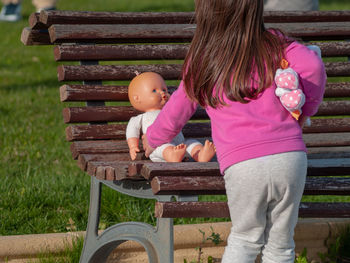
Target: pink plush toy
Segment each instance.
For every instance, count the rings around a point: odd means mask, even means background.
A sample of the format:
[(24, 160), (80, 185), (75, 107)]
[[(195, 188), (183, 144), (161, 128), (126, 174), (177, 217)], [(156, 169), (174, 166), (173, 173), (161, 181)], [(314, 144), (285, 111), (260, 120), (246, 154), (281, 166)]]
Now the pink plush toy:
[(302, 113), (301, 109), (305, 102), (305, 96), (303, 92), (299, 87), (299, 82), (297, 73), (291, 68), (289, 67), (284, 69), (277, 69), (275, 76), (275, 82), (277, 86), (276, 91), (275, 89), (275, 94), (279, 97), (282, 104), (292, 115), (297, 121)]
[[(275, 82), (277, 87), (274, 93), (279, 97), (282, 104), (292, 115), (297, 121), (302, 113), (301, 109), (305, 102), (305, 96), (303, 92), (299, 87), (299, 82), (298, 75), (293, 69), (289, 67), (288, 63), (289, 62), (282, 58), (281, 64), (281, 68), (276, 70), (275, 78)], [(319, 47), (314, 45), (309, 45), (308, 48), (314, 51), (321, 57), (321, 51)]]

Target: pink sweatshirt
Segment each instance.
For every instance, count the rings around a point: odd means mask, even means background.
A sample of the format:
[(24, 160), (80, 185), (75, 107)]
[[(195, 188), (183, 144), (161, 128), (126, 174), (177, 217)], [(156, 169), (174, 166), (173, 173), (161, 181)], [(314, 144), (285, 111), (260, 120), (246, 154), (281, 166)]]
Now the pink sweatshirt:
[[(258, 98), (246, 104), (225, 100), (228, 105), (215, 109), (211, 107), (206, 107), (206, 111), (211, 120), (212, 138), (217, 150), (217, 157), (222, 174), (230, 166), (241, 161), (273, 154), (294, 151), (307, 151), (302, 138), (302, 130), (297, 122), (282, 105), (275, 93), (276, 86), (274, 84), (260, 94)], [(290, 67), (294, 69), (299, 75), (300, 85), (306, 97), (306, 101), (302, 109), (304, 115), (311, 116), (316, 113), (323, 97), (326, 80), (326, 75), (323, 62), (314, 51), (310, 50), (300, 43), (293, 42), (286, 48), (285, 55)], [(180, 131), (197, 109), (197, 104), (189, 100), (184, 89), (184, 82), (182, 81), (177, 89), (163, 108), (156, 120), (148, 129), (146, 135), (151, 147), (155, 148), (160, 145), (172, 140)]]

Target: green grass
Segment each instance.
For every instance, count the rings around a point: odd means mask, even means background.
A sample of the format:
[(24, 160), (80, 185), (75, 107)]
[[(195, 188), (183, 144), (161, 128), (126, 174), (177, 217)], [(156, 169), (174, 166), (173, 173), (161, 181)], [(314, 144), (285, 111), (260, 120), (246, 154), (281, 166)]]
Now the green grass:
[[(29, 1), (23, 1), (23, 11), (24, 19), (17, 23), (1, 23), (0, 32), (2, 38), (0, 44), (0, 162), (0, 235), (28, 234), (56, 232), (64, 232), (74, 230), (85, 230), (87, 224), (90, 177), (80, 170), (70, 156), (69, 143), (65, 142), (64, 126), (60, 112), (65, 105), (59, 102), (59, 95), (56, 69), (51, 46), (42, 46), (26, 47), (20, 41), (20, 35), (23, 28), (28, 25), (27, 18), (35, 9)], [(58, 8), (64, 10), (121, 11), (193, 11), (193, 0), (108, 0), (101, 2), (90, 0), (76, 0), (58, 2)], [(153, 212), (153, 201), (141, 200), (124, 196), (104, 187), (102, 198), (103, 205), (101, 209), (102, 215), (100, 227), (104, 228), (114, 223), (128, 220), (143, 221), (154, 223)], [(336, 9), (350, 9), (350, 3), (346, 0), (322, 1), (320, 6), (321, 10)], [(175, 223), (193, 223), (199, 221), (194, 219), (185, 220), (181, 219)], [(221, 200), (225, 197), (215, 197)]]

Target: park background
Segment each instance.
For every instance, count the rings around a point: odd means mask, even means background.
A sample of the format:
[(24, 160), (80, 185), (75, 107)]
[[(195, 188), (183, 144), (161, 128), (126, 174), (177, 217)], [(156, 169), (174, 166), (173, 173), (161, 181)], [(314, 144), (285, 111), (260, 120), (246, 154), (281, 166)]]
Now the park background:
[[(20, 41), (21, 30), (28, 25), (28, 16), (35, 11), (31, 1), (23, 1), (22, 11), (24, 20), (14, 23), (0, 22), (0, 177), (0, 235), (14, 235), (63, 232), (72, 231), (81, 231), (86, 229), (88, 212), (90, 177), (79, 169), (72, 157), (69, 148), (69, 144), (65, 139), (65, 126), (61, 114), (62, 108), (68, 106), (62, 104), (59, 100), (59, 88), (62, 84), (57, 82), (56, 71), (57, 64), (53, 58), (53, 46), (24, 46)], [(72, 1), (60, 0), (57, 7), (62, 10), (137, 12), (156, 11), (194, 11), (193, 0), (106, 0), (102, 1), (84, 0), (76, 0)], [(100, 229), (103, 229), (118, 222), (129, 221), (143, 221), (151, 223), (155, 222), (153, 215), (153, 201), (134, 199), (107, 189), (103, 191), (102, 200)], [(320, 0), (320, 10), (350, 10), (350, 0)], [(204, 222), (204, 219), (176, 219), (175, 224)]]

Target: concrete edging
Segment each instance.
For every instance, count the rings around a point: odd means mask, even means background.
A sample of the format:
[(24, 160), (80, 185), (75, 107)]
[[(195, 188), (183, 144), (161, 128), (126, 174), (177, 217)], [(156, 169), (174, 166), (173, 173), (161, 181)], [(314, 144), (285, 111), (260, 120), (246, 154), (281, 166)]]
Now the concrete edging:
[[(44, 234), (28, 235), (0, 236), (0, 262), (5, 262), (14, 263), (27, 262), (30, 258), (33, 260), (41, 253), (46, 252), (57, 254), (71, 244), (73, 239), (78, 236), (85, 235), (85, 232), (75, 232), (73, 233), (62, 233)], [(306, 246), (309, 259), (318, 259), (317, 253), (327, 251), (326, 245), (338, 232), (341, 228), (350, 223), (350, 219), (300, 219), (295, 231), (296, 251), (301, 252)], [(185, 257), (189, 262), (197, 258), (198, 253), (195, 249), (198, 245), (202, 243), (202, 235), (199, 230), (203, 231), (209, 235), (212, 227), (215, 233), (219, 233), (223, 240), (227, 240), (231, 225), (228, 221), (220, 223), (212, 223), (188, 225), (176, 225), (174, 228), (174, 241), (175, 263), (182, 263)], [(117, 248), (110, 256), (108, 262), (131, 263), (148, 262), (146, 253), (141, 245), (132, 241), (128, 241)], [(216, 246), (209, 242), (203, 247), (203, 259), (210, 255), (216, 258), (220, 258), (223, 253), (226, 242), (222, 242), (220, 245)]]

